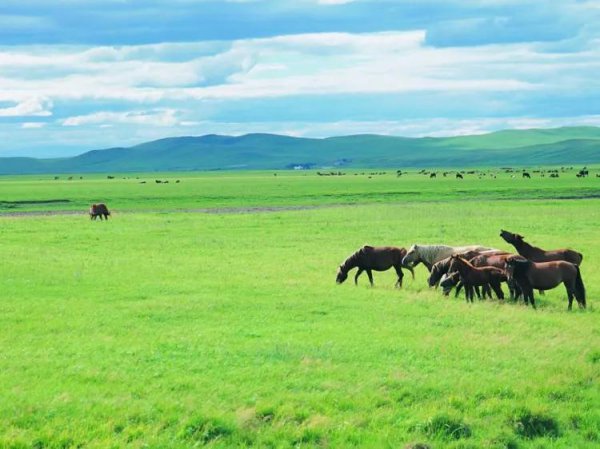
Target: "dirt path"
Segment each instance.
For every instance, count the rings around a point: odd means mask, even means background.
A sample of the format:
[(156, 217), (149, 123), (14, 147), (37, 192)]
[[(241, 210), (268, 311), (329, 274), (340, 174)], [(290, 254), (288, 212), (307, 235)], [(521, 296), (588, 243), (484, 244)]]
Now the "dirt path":
[[(154, 209), (136, 210), (132, 209), (112, 211), (116, 214), (141, 213), (187, 213), (210, 214), (239, 214), (268, 213), (290, 211), (296, 211), (320, 209), (338, 207), (347, 207), (354, 206), (354, 204), (339, 204), (311, 205), (283, 206), (266, 206), (242, 207), (195, 208), (179, 209)], [(25, 217), (48, 216), (88, 215), (87, 211), (59, 210), (49, 210), (45, 211), (18, 211), (0, 212), (0, 217), (15, 218)]]

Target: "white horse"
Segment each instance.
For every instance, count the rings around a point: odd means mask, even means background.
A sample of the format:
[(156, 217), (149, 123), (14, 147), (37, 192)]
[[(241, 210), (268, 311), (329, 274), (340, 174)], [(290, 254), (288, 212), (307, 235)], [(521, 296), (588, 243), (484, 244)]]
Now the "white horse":
[(483, 252), (486, 251), (500, 251), (493, 248), (481, 246), (481, 245), (458, 246), (436, 245), (421, 245), (413, 244), (402, 261), (402, 265), (414, 267), (420, 263), (425, 265), (430, 272), (433, 264), (453, 255), (454, 254), (459, 254), (471, 251)]

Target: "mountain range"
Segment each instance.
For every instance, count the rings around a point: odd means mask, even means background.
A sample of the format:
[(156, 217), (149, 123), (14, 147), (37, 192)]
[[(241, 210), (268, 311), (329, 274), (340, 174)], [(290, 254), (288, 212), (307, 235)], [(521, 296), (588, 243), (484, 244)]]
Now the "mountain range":
[(550, 129), (507, 130), (480, 135), (435, 138), (431, 137), (413, 138), (366, 134), (324, 138), (306, 138), (269, 134), (249, 134), (240, 136), (208, 135), (193, 137), (176, 137), (157, 140), (130, 147), (120, 147), (89, 151), (73, 157), (42, 159), (23, 157), (0, 157), (0, 174), (75, 173), (260, 169), (327, 168), (390, 168), (528, 166), (600, 163), (600, 127), (567, 127)]

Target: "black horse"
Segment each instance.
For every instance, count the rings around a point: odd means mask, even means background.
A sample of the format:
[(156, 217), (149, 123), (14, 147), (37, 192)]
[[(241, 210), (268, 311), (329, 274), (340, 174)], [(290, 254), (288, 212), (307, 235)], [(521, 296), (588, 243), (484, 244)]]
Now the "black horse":
[(98, 204), (92, 204), (89, 211), (90, 219), (91, 219), (95, 220), (98, 216), (102, 220), (104, 216), (104, 219), (108, 220), (108, 216), (111, 215), (111, 214), (107, 207), (104, 203), (100, 203)]
[(393, 267), (396, 271), (398, 278), (396, 286), (401, 287), (404, 274), (401, 268), (405, 268), (411, 272), (414, 280), (414, 272), (412, 267), (402, 265), (402, 260), (405, 256), (407, 252), (405, 248), (391, 247), (376, 247), (365, 245), (349, 257), (339, 266), (336, 281), (339, 284), (343, 283), (348, 277), (348, 272), (354, 268), (358, 268), (355, 278), (355, 284), (357, 284), (359, 275), (366, 270), (371, 285), (373, 285), (372, 271), (385, 271)]

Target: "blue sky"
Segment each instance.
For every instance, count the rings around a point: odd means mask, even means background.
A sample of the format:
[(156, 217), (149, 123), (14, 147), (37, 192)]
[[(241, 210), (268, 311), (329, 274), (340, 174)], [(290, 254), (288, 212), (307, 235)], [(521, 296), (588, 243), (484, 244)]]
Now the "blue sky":
[(17, 0), (2, 0), (0, 7), (0, 156), (59, 156), (77, 154), (90, 149), (130, 145), (167, 136), (269, 132), (312, 137), (365, 133), (413, 136), (437, 136), (479, 133), (500, 129), (584, 125), (600, 126), (600, 0), (395, 0)]

